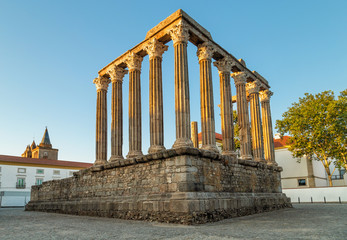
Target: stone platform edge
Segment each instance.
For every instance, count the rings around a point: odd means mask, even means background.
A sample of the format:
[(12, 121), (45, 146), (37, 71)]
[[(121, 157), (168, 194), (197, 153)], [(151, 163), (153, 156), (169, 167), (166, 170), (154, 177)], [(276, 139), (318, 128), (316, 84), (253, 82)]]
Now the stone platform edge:
[(191, 192), (179, 193), (154, 194), (134, 196), (125, 196), (74, 200), (70, 201), (59, 201), (47, 202), (43, 201), (29, 202), (26, 206), (25, 210), (30, 211), (38, 211), (78, 215), (106, 217), (116, 218), (130, 220), (142, 220), (184, 224), (200, 224), (218, 221), (229, 218), (242, 216), (269, 211), (292, 207), (290, 200), (282, 193), (247, 193)]
[(219, 161), (227, 164), (229, 161), (235, 164), (240, 164), (240, 165), (256, 167), (264, 169), (267, 168), (274, 171), (278, 172), (282, 172), (283, 168), (279, 166), (273, 164), (269, 164), (265, 162), (260, 162), (251, 160), (247, 160), (241, 159), (231, 155), (224, 155), (207, 150), (190, 147), (183, 147), (185, 148), (167, 149), (157, 153), (148, 154), (133, 158), (129, 158), (106, 163), (107, 164), (93, 166), (89, 168), (78, 171), (73, 173), (74, 177), (80, 176), (87, 172), (91, 171), (93, 172), (102, 171), (105, 169), (109, 169), (122, 167), (158, 160), (166, 159), (172, 157), (184, 155), (193, 156), (197, 156), (201, 157), (208, 158), (214, 161)]

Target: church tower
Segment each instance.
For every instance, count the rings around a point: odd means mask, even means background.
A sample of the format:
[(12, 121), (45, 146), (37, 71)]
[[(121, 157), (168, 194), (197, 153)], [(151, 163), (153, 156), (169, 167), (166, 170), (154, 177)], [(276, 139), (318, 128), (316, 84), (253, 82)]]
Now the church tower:
[(58, 149), (56, 149), (52, 148), (52, 144), (51, 144), (49, 136), (47, 126), (40, 144), (36, 145), (35, 141), (32, 142), (31, 146), (28, 145), (26, 150), (25, 151), (22, 155), (22, 157), (41, 158), (47, 159), (58, 160)]

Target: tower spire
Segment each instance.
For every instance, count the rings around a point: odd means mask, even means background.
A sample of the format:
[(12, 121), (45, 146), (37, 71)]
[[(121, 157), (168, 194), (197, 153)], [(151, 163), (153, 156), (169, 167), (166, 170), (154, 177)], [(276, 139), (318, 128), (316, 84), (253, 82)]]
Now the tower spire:
[(51, 144), (48, 132), (47, 125), (43, 136), (43, 137), (39, 146), (43, 147), (47, 147), (52, 148), (52, 144)]

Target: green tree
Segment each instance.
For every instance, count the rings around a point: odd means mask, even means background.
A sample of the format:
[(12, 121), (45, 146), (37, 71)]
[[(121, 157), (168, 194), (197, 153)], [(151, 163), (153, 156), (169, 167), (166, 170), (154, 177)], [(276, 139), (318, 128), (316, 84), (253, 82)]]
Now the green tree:
[(346, 90), (342, 92), (340, 97), (336, 100), (332, 91), (327, 91), (314, 95), (305, 93), (305, 97), (299, 99), (299, 103), (293, 103), (291, 107), (282, 115), (283, 119), (276, 121), (276, 128), (282, 136), (287, 133), (292, 137), (289, 149), (294, 157), (300, 157), (307, 156), (322, 162), (328, 177), (330, 186), (332, 186), (331, 176), (334, 171), (330, 172), (330, 166), (333, 162), (337, 166), (341, 166), (346, 157)]
[(337, 100), (333, 106), (333, 110), (336, 114), (336, 119), (337, 117), (334, 127), (333, 125), (333, 129), (335, 129), (335, 144), (333, 153), (333, 157), (337, 160), (335, 164), (339, 168), (343, 167), (347, 169), (347, 118), (347, 89), (340, 93), (340, 95)]

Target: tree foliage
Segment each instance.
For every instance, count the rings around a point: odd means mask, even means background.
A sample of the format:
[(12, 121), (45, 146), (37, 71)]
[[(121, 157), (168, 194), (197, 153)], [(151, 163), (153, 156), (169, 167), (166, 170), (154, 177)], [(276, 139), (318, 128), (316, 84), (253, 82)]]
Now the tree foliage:
[(282, 136), (287, 133), (292, 137), (289, 149), (292, 153), (294, 157), (310, 156), (322, 162), (328, 176), (330, 185), (332, 185), (331, 177), (332, 173), (329, 167), (333, 162), (336, 166), (346, 165), (346, 128), (347, 118), (346, 114), (347, 102), (347, 90), (344, 90), (336, 100), (333, 91), (326, 91), (314, 95), (305, 93), (305, 97), (299, 99), (299, 103), (293, 103), (291, 107), (282, 115), (283, 119), (276, 121), (276, 128)]

